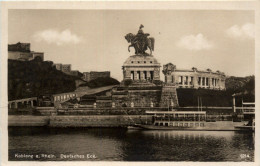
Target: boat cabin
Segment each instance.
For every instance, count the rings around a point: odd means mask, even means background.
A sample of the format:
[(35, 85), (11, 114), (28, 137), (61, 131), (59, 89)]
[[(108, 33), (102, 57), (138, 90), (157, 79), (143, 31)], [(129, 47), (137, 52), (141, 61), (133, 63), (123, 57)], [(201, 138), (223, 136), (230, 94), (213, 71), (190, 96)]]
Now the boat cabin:
[(162, 126), (189, 127), (204, 127), (204, 122), (206, 122), (206, 111), (146, 111), (147, 114), (152, 114), (153, 116), (153, 124), (156, 126)]

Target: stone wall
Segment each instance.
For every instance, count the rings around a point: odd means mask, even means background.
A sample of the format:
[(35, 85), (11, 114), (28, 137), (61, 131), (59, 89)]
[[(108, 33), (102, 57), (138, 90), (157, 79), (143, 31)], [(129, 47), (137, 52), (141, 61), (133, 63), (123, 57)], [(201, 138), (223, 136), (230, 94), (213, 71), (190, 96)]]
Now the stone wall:
[(132, 125), (136, 123), (140, 123), (144, 124), (147, 123), (151, 123), (152, 119), (152, 117), (151, 116), (143, 115), (130, 115), (132, 116), (126, 115), (89, 115), (85, 116), (79, 115), (71, 116), (73, 115), (65, 116), (19, 116), (15, 115), (13, 116), (9, 116), (8, 119), (8, 126), (31, 126), (29, 127), (38, 126), (60, 127), (127, 127), (128, 125)]
[(177, 107), (179, 106), (178, 101), (177, 93), (176, 88), (176, 86), (172, 85), (165, 85), (164, 87), (163, 85), (162, 92), (160, 102), (160, 107)]
[(151, 107), (151, 102), (153, 105), (153, 107), (158, 107), (160, 102), (161, 96), (161, 87), (159, 86), (151, 86), (145, 87), (147, 86), (141, 87), (143, 86), (139, 86), (137, 87), (127, 87), (123, 88), (123, 87), (118, 88), (118, 90), (112, 92), (112, 102), (116, 103), (115, 104), (115, 107)]
[(54, 116), (50, 117), (50, 127), (125, 127), (129, 125), (132, 125), (136, 123), (151, 123), (153, 117), (149, 116), (144, 116), (134, 115), (130, 116), (124, 115), (94, 115), (92, 116)]
[(30, 127), (35, 126), (47, 126), (49, 123), (49, 116), (35, 116), (27, 115), (29, 116), (21, 115), (9, 115), (8, 118), (8, 126), (32, 126)]
[(100, 72), (90, 71), (92, 72), (83, 72), (83, 78), (82, 79), (86, 81), (90, 81), (100, 77), (110, 77), (110, 71), (106, 71)]
[(197, 88), (213, 89), (217, 89), (222, 90), (226, 89), (225, 86), (225, 80), (226, 78), (224, 73), (219, 71), (214, 72), (210, 69), (204, 70), (206, 71), (198, 70), (198, 69), (194, 67), (191, 69), (176, 69), (176, 66), (171, 63), (169, 63), (163, 66), (163, 72), (165, 76), (165, 83), (170, 83), (174, 84), (178, 88), (192, 88), (199, 89)]

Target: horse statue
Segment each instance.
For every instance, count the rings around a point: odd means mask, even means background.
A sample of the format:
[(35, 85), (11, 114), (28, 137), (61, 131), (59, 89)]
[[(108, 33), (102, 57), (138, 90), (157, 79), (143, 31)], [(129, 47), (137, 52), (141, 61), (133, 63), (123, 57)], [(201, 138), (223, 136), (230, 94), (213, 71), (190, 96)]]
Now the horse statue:
[(141, 25), (137, 34), (135, 35), (131, 33), (128, 33), (125, 37), (128, 43), (132, 43), (128, 46), (128, 50), (130, 53), (130, 47), (134, 47), (135, 51), (135, 54), (145, 54), (145, 52), (149, 47), (150, 51), (150, 55), (152, 55), (152, 51), (154, 51), (154, 47), (155, 39), (152, 37), (148, 38), (148, 36), (151, 34), (145, 33), (142, 30), (142, 28), (145, 26)]

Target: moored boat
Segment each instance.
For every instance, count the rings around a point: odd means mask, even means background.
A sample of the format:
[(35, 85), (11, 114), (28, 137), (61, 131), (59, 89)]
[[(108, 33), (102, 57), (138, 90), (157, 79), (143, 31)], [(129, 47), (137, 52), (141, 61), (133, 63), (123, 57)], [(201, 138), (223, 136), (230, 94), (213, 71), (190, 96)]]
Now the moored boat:
[(243, 121), (216, 121), (212, 119), (208, 119), (206, 113), (206, 111), (146, 111), (147, 114), (152, 114), (153, 116), (153, 120), (152, 124), (136, 124), (133, 126), (138, 127), (145, 129), (156, 130), (195, 130), (214, 131), (229, 131), (240, 130), (240, 128), (236, 128), (235, 126), (245, 126), (247, 122)]

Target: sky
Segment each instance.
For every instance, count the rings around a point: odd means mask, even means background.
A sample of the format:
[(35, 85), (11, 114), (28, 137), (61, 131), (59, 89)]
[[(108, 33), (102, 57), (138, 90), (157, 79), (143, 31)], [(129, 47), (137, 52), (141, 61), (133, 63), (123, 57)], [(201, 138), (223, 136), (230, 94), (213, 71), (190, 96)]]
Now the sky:
[[(129, 44), (124, 37), (127, 33), (137, 34), (140, 24), (144, 25), (143, 31), (150, 34), (150, 36), (155, 38), (155, 48), (153, 55), (161, 64), (161, 66), (170, 62), (176, 65), (180, 69), (190, 69), (195, 66), (200, 70), (205, 70), (209, 68), (213, 71), (219, 71), (223, 72), (228, 76), (242, 76), (254, 75), (255, 69), (255, 49), (254, 20), (254, 11), (240, 10), (151, 10), (51, 10), (39, 9), (35, 10), (29, 9), (9, 9), (8, 14), (8, 44), (14, 44), (18, 42), (27, 43), (31, 43), (31, 51), (44, 52), (44, 59), (52, 61), (55, 63), (72, 64), (72, 70), (79, 70), (80, 72), (99, 71), (111, 71), (111, 76), (121, 81), (123, 76), (122, 71), (122, 66), (125, 60), (134, 53), (133, 47), (129, 53), (127, 49)], [(163, 81), (163, 75), (161, 71), (161, 78)]]

